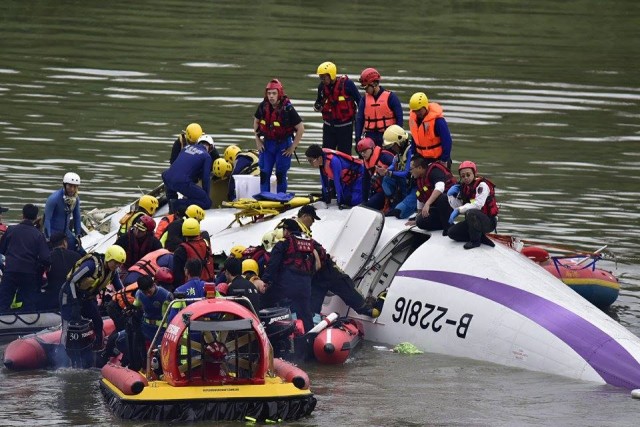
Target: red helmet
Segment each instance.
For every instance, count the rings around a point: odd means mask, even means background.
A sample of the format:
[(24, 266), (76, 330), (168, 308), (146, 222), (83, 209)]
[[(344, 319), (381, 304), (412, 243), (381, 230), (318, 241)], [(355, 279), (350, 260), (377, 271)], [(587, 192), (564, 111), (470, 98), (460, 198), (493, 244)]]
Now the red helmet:
[(220, 283), (216, 286), (216, 290), (221, 294), (224, 296), (226, 296), (228, 291), (229, 285), (230, 284), (224, 283)]
[(477, 173), (477, 168), (475, 163), (471, 161), (467, 160), (466, 160), (459, 164), (458, 173), (461, 169), (465, 168), (469, 168), (472, 169), (474, 175), (478, 174)]
[(356, 148), (358, 153), (360, 153), (368, 149), (374, 149), (375, 147), (375, 143), (372, 138), (368, 137), (365, 137), (358, 142)]
[(168, 284), (173, 283), (174, 277), (172, 272), (170, 268), (164, 267), (160, 267), (156, 272), (154, 276), (155, 281), (159, 283), (166, 283)]
[(154, 231), (156, 226), (156, 222), (155, 221), (151, 216), (147, 215), (143, 215), (139, 218), (139, 222), (145, 226), (147, 232), (152, 234)]
[(279, 80), (277, 79), (273, 79), (271, 80), (270, 80), (265, 89), (265, 97), (268, 90), (271, 90), (276, 89), (278, 92), (278, 99), (282, 98), (285, 94), (284, 91), (283, 86)]
[(372, 84), (373, 82), (381, 80), (381, 77), (379, 73), (376, 69), (372, 68), (367, 68), (362, 71), (359, 81), (362, 86), (366, 86)]

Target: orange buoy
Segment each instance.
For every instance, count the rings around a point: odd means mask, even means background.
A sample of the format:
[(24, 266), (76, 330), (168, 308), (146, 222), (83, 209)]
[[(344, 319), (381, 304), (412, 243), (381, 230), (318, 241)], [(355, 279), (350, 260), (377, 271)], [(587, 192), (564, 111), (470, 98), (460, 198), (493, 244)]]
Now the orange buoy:
[(298, 389), (305, 390), (309, 389), (310, 385), (308, 374), (298, 367), (280, 358), (275, 358), (273, 361), (275, 373), (281, 378), (294, 384)]
[(144, 387), (148, 385), (148, 382), (146, 378), (138, 372), (132, 370), (125, 367), (119, 366), (110, 362), (103, 366), (101, 370), (102, 376), (110, 382), (121, 391), (124, 395), (135, 395), (141, 393)]

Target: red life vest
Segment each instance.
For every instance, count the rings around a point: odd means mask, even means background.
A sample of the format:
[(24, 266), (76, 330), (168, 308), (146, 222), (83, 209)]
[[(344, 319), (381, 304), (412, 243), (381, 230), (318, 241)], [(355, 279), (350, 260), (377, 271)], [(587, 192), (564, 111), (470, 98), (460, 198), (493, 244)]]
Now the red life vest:
[(431, 172), (434, 167), (442, 170), (445, 174), (445, 188), (443, 193), (446, 193), (450, 187), (454, 185), (457, 181), (450, 171), (440, 161), (434, 161), (429, 166), (425, 175), (417, 179), (417, 189), (416, 194), (420, 202), (425, 203), (429, 199), (435, 188), (435, 183), (430, 182), (429, 175), (430, 177)]
[(163, 217), (159, 222), (157, 226), (154, 234), (156, 238), (160, 239), (170, 224), (177, 219), (177, 215), (175, 214), (170, 214), (168, 215)]
[(153, 235), (145, 233), (144, 238), (141, 240), (134, 236), (133, 230), (128, 231), (128, 239), (126, 251), (126, 258), (125, 262), (123, 266), (127, 269), (132, 266), (134, 262), (141, 260), (145, 255), (149, 254), (152, 245), (152, 241)]
[(333, 86), (328, 85), (324, 85), (323, 92), (323, 105), (321, 111), (323, 120), (330, 122), (346, 123), (352, 120), (355, 113), (355, 104), (352, 98), (345, 92), (345, 85), (348, 80), (348, 76), (341, 76), (336, 81)]
[(185, 249), (187, 257), (186, 261), (193, 259), (197, 259), (201, 261), (203, 266), (200, 278), (205, 281), (213, 281), (215, 277), (211, 252), (209, 247), (204, 239), (200, 235), (191, 240), (186, 241), (179, 244)]
[(255, 260), (260, 267), (260, 259), (262, 258), (265, 265), (269, 262), (270, 255), (263, 246), (252, 246), (245, 249), (242, 254), (242, 259), (251, 259)]
[(323, 148), (324, 157), (322, 171), (328, 178), (330, 181), (335, 179), (331, 165), (331, 161), (335, 155), (353, 163), (356, 167), (343, 168), (341, 173), (340, 182), (346, 185), (350, 185), (358, 179), (360, 174), (358, 166), (364, 164), (363, 160), (352, 156), (343, 152), (325, 148)]
[(428, 106), (428, 112), (419, 125), (415, 111), (411, 111), (409, 121), (410, 130), (416, 146), (416, 154), (426, 158), (430, 158), (439, 159), (442, 154), (442, 149), (440, 137), (435, 135), (435, 119), (443, 117), (443, 109), (438, 103), (430, 102)]
[(481, 182), (485, 182), (489, 188), (490, 192), (481, 211), (490, 217), (498, 216), (499, 208), (495, 196), (495, 186), (492, 182), (478, 175), (470, 185), (461, 185), (461, 192), (463, 203), (471, 203), (475, 198), (477, 189)]
[(159, 257), (166, 254), (170, 253), (170, 251), (163, 249), (159, 249), (145, 255), (144, 257), (128, 268), (128, 272), (136, 272), (145, 275), (154, 276), (157, 271), (159, 267), (158, 262)]
[(374, 99), (373, 95), (365, 94), (364, 123), (364, 127), (366, 131), (372, 131), (383, 132), (390, 126), (397, 123), (395, 116), (388, 104), (388, 100), (391, 92), (386, 90), (379, 95), (378, 99)]
[(314, 247), (313, 239), (299, 235), (289, 234), (287, 237), (289, 244), (283, 264), (297, 272), (307, 275), (312, 275), (315, 270), (315, 258), (313, 253)]
[(260, 115), (262, 117), (259, 121), (259, 131), (266, 139), (277, 140), (283, 140), (293, 135), (295, 128), (285, 123), (285, 108), (291, 105), (289, 99), (284, 95), (278, 102), (277, 106), (274, 108), (269, 101), (265, 101), (261, 104)]

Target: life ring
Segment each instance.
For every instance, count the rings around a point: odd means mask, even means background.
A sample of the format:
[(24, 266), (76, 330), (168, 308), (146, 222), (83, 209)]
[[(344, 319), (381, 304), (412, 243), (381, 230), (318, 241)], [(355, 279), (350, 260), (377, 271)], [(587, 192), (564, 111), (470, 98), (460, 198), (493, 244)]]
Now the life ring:
[(525, 247), (520, 252), (527, 257), (535, 262), (540, 264), (549, 260), (550, 256), (548, 252), (544, 249), (539, 247), (533, 246)]

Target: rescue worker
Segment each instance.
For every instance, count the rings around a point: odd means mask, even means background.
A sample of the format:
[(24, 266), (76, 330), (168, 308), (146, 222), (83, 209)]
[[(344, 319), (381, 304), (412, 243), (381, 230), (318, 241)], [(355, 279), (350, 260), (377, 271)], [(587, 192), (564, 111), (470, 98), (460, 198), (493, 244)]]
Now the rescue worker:
[[(175, 220), (168, 226), (165, 233), (160, 239), (166, 249), (172, 252), (177, 248), (179, 244), (185, 241), (184, 237), (182, 234), (182, 226), (185, 219), (192, 218), (200, 222), (205, 218), (205, 212), (199, 205), (189, 205), (184, 212), (183, 217)], [(208, 233), (202, 237), (208, 240)]]
[(215, 146), (215, 144), (212, 136), (211, 135), (203, 134), (198, 139), (196, 143), (199, 144), (205, 142), (211, 146), (212, 147), (209, 153), (211, 158), (214, 163), (217, 159), (221, 158), (220, 154)]
[(313, 326), (313, 314), (311, 308), (311, 278), (320, 266), (319, 256), (314, 246), (314, 241), (310, 238), (303, 235), (297, 222), (292, 219), (285, 219), (283, 225), (285, 240), (276, 243), (273, 249), (263, 277), (267, 290), (262, 301), (264, 306), (269, 307), (281, 303), (286, 299), (291, 300), (291, 309), (303, 323), (305, 331), (309, 331)]
[(379, 84), (381, 77), (377, 70), (373, 68), (367, 68), (362, 71), (359, 81), (365, 92), (365, 96), (360, 99), (358, 109), (355, 128), (356, 132), (355, 136), (357, 141), (365, 137), (369, 137), (373, 139), (376, 145), (381, 146), (383, 142), (383, 133), (390, 125), (396, 124), (403, 127), (403, 114), (401, 104), (397, 96), (393, 92), (386, 90)]
[(305, 152), (308, 161), (313, 168), (319, 168), (322, 187), (322, 198), (325, 203), (331, 203), (332, 196), (336, 198), (339, 207), (355, 206), (361, 203), (364, 199), (363, 185), (364, 173), (363, 161), (354, 157), (338, 151), (321, 148), (318, 144), (313, 144)]
[[(212, 203), (209, 194), (211, 182), (211, 173), (213, 161), (210, 154), (214, 147), (208, 139), (200, 139), (197, 144), (189, 145), (182, 150), (176, 159), (169, 168), (162, 173), (162, 177), (164, 184), (171, 212), (179, 210), (181, 206), (187, 206), (195, 204), (206, 210), (210, 208)], [(199, 178), (203, 187), (196, 185)], [(178, 199), (178, 192), (182, 194), (184, 198)]]
[(391, 166), (394, 157), (392, 153), (376, 145), (372, 138), (365, 137), (358, 142), (357, 147), (357, 151), (363, 160), (365, 169), (364, 190), (366, 201), (365, 205), (377, 210), (382, 210), (385, 205), (385, 194), (382, 188), (382, 177), (377, 171), (379, 167), (385, 170)]
[(261, 192), (270, 192), (270, 178), (275, 165), (275, 174), (277, 182), (277, 193), (283, 193), (287, 192), (287, 173), (291, 164), (291, 158), (300, 142), (304, 131), (302, 120), (286, 95), (282, 85), (278, 79), (272, 79), (266, 86), (264, 99), (259, 105), (255, 113), (253, 124), (256, 146), (259, 153), (260, 183)]
[(58, 300), (59, 293), (62, 286), (66, 280), (67, 274), (81, 257), (80, 253), (68, 249), (68, 239), (64, 232), (54, 232), (51, 236), (49, 242), (52, 249), (50, 253), (51, 265), (50, 269), (46, 273), (47, 282), (43, 287), (43, 291), (39, 295), (39, 301), (37, 304), (37, 310), (53, 310), (57, 311), (59, 307)]
[(243, 259), (242, 262), (242, 275), (253, 284), (259, 293), (263, 294), (266, 290), (266, 285), (261, 279), (259, 275), (259, 268), (258, 264), (255, 260), (251, 259)]
[[(200, 277), (202, 274), (202, 263), (196, 259), (190, 259), (185, 263), (182, 275), (186, 280), (181, 286), (177, 287), (173, 293), (175, 298), (203, 298), (206, 296), (205, 283)], [(172, 305), (167, 319), (167, 323), (170, 323), (177, 313), (192, 302), (186, 302), (184, 303), (176, 303)]]
[(235, 184), (235, 180), (233, 177), (236, 175), (252, 175), (256, 176), (260, 175), (259, 160), (259, 152), (256, 150), (241, 150), (236, 144), (226, 147), (224, 155), (226, 161), (233, 165), (230, 179), (229, 180), (228, 194), (227, 197), (230, 202), (236, 199)]
[(150, 343), (160, 328), (160, 337), (164, 334), (164, 330), (167, 325), (162, 323), (162, 319), (173, 297), (171, 293), (162, 287), (158, 286), (153, 277), (149, 276), (143, 276), (138, 281), (138, 289), (135, 295), (135, 299), (132, 305), (138, 309), (142, 309), (142, 332), (146, 341)]
[(0, 240), (0, 253), (6, 257), (5, 266), (0, 284), (0, 312), (8, 311), (15, 298), (23, 304), (19, 307), (23, 311), (32, 311), (36, 309), (42, 284), (42, 278), (43, 272), (50, 267), (50, 250), (43, 234), (35, 228), (34, 223), (38, 215), (38, 207), (32, 204), (24, 204), (22, 211), (23, 221), (9, 227)]
[(487, 179), (477, 174), (477, 168), (474, 162), (466, 160), (461, 163), (458, 169), (461, 182), (451, 187), (447, 193), (449, 202), (453, 210), (448, 221), (451, 225), (459, 214), (464, 214), (465, 219), (451, 226), (448, 230), (449, 237), (455, 241), (466, 242), (463, 249), (470, 249), (478, 247), (483, 243), (491, 247), (495, 246), (492, 240), (487, 237), (486, 233), (496, 229), (499, 210), (495, 195), (495, 185)]
[(316, 250), (319, 256), (320, 262), (320, 268), (315, 273), (312, 278), (311, 297), (311, 308), (314, 313), (320, 313), (324, 298), (328, 292), (331, 292), (339, 297), (350, 307), (360, 314), (374, 317), (372, 313), (372, 308), (366, 304), (365, 300), (362, 295), (358, 292), (352, 279), (337, 266), (331, 257), (319, 243), (314, 241)]
[(142, 257), (141, 259), (127, 269), (127, 273), (122, 281), (124, 286), (126, 286), (137, 281), (141, 276), (148, 275), (153, 276), (162, 268), (168, 268), (171, 272), (173, 265), (173, 253), (172, 253), (165, 249), (161, 248), (151, 252)]
[[(247, 247), (242, 253), (242, 260), (252, 260), (256, 262), (258, 266), (258, 271), (256, 274), (260, 275), (264, 274), (264, 270), (269, 260), (269, 252), (275, 243), (274, 238), (275, 230), (272, 230), (265, 233), (262, 238), (260, 245)], [(283, 232), (280, 228), (280, 235), (283, 239)]]
[(231, 257), (226, 260), (224, 265), (226, 280), (228, 285), (226, 295), (230, 297), (245, 297), (249, 299), (256, 313), (262, 309), (259, 291), (254, 284), (242, 275), (242, 262), (239, 258)]
[(186, 240), (179, 245), (174, 252), (173, 266), (174, 282), (174, 289), (184, 283), (184, 269), (187, 261), (191, 259), (199, 260), (202, 264), (201, 278), (205, 281), (209, 281), (213, 282), (215, 277), (213, 259), (209, 244), (200, 234), (200, 223), (196, 220), (192, 218), (187, 218), (182, 225), (182, 233)]
[(452, 138), (446, 121), (443, 115), (443, 108), (437, 103), (429, 101), (426, 94), (422, 92), (417, 92), (412, 95), (409, 102), (410, 111), (409, 122), (410, 131), (412, 135), (415, 146), (415, 153), (426, 158), (432, 158), (442, 161), (450, 170), (451, 166), (451, 160)]
[(153, 234), (155, 227), (155, 221), (149, 215), (142, 215), (134, 224), (127, 233), (116, 240), (115, 244), (125, 249), (127, 255), (126, 260), (123, 266), (125, 271), (121, 272), (126, 275), (126, 270), (148, 254), (162, 248), (162, 244)]
[(99, 311), (96, 296), (111, 283), (116, 291), (123, 288), (117, 272), (126, 260), (126, 252), (121, 246), (113, 245), (108, 247), (104, 254), (94, 253), (89, 253), (78, 260), (73, 268), (67, 275), (67, 281), (63, 284), (59, 298), (63, 329), (62, 339), (66, 339), (66, 330), (70, 322), (79, 322), (82, 316), (92, 320), (95, 336), (94, 349), (102, 349), (103, 333), (103, 324), (102, 317)]
[(191, 144), (195, 144), (202, 135), (203, 131), (202, 127), (197, 123), (190, 123), (181, 133), (175, 141), (174, 140), (170, 157), (170, 164), (173, 164), (177, 158), (179, 154), (186, 146)]
[(345, 75), (337, 77), (337, 66), (331, 62), (324, 62), (318, 66), (317, 73), (320, 79), (317, 91), (317, 96), (313, 110), (322, 112), (323, 126), (323, 132), (322, 147), (339, 151), (351, 155), (353, 140), (353, 129), (356, 112), (361, 98), (359, 91), (353, 82)]
[(134, 211), (130, 212), (123, 216), (120, 220), (121, 225), (117, 235), (118, 238), (126, 234), (130, 229), (143, 215), (147, 215), (153, 217), (159, 206), (159, 201), (155, 196), (147, 195), (143, 195), (138, 201)]
[(418, 212), (415, 221), (408, 221), (408, 225), (416, 225), (420, 228), (426, 230), (445, 230), (445, 235), (448, 227), (449, 217), (452, 211), (447, 198), (447, 192), (456, 182), (455, 178), (442, 162), (431, 159), (426, 159), (418, 155), (412, 157), (411, 166), (411, 175), (416, 180), (418, 205)]
[(308, 204), (301, 207), (298, 212), (296, 220), (301, 228), (301, 231), (310, 237), (312, 237), (311, 227), (316, 220), (320, 220), (320, 218), (317, 214), (316, 209), (313, 205)]
[(81, 181), (79, 175), (73, 172), (67, 172), (64, 176), (62, 182), (62, 188), (52, 193), (46, 200), (44, 218), (44, 230), (45, 236), (48, 240), (54, 232), (64, 232), (67, 237), (69, 250), (82, 251), (80, 244), (80, 238), (82, 234), (80, 207), (80, 200), (78, 192)]
[(377, 173), (383, 177), (382, 182), (382, 188), (385, 195), (390, 201), (390, 209), (385, 214), (385, 216), (394, 216), (401, 219), (407, 218), (415, 211), (417, 200), (415, 183), (411, 178), (410, 170), (414, 149), (413, 144), (409, 142), (409, 135), (404, 129), (397, 125), (391, 125), (384, 133), (384, 145), (383, 147), (395, 154), (392, 164), (389, 168), (380, 167), (376, 167)]
[(165, 233), (170, 224), (177, 220), (182, 219), (185, 215), (185, 207), (179, 207), (181, 208), (173, 213), (169, 213), (161, 218), (157, 225), (154, 233), (155, 237), (159, 239), (164, 244), (163, 239), (163, 235), (165, 241), (167, 237)]

